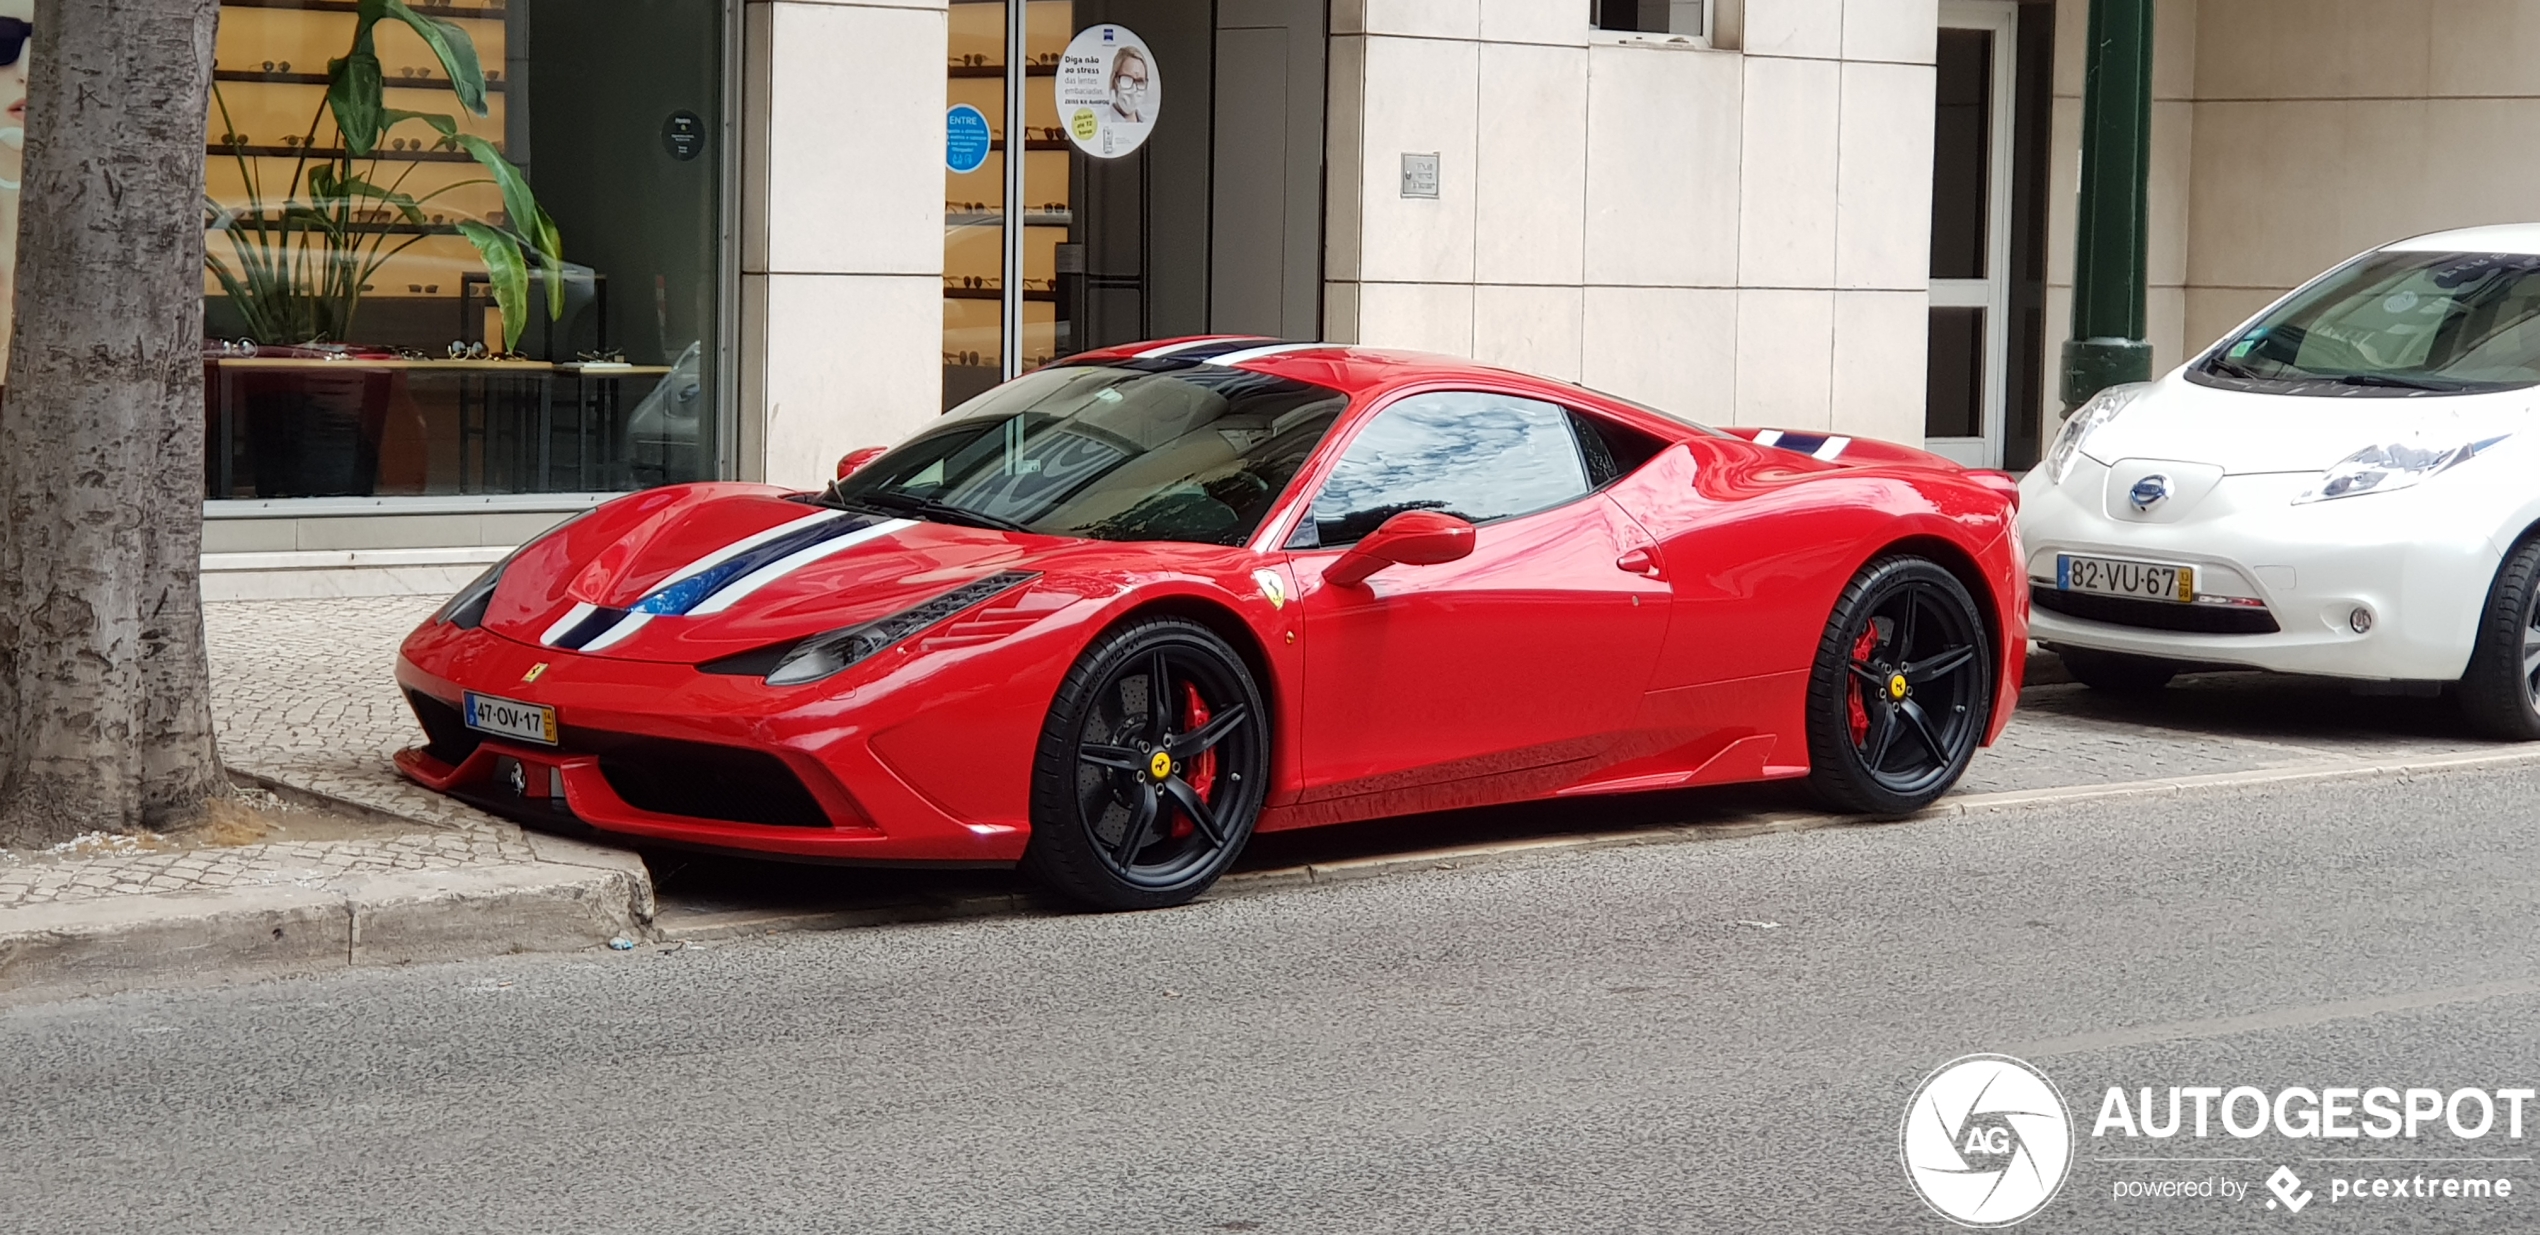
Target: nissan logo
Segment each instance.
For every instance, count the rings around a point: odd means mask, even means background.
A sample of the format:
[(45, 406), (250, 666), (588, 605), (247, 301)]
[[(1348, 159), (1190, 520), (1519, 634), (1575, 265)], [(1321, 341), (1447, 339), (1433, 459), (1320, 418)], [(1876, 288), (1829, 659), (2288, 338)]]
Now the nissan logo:
[(2129, 490), (2128, 499), (2133, 508), (2139, 513), (2148, 513), (2153, 506), (2171, 496), (2171, 481), (2163, 474), (2151, 474), (2137, 481)]

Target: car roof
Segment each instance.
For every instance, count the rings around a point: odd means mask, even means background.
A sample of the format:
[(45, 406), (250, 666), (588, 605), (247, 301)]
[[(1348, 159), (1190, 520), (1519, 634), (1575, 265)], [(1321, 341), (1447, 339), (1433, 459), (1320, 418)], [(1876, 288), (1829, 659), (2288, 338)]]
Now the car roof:
[(1319, 385), (1354, 396), (1414, 381), (1480, 381), (1494, 385), (1577, 390), (1570, 384), (1449, 355), (1325, 342), (1295, 342), (1255, 336), (1211, 335), (1149, 341), (1081, 353), (1067, 360), (1078, 365), (1142, 361), (1218, 364)]
[(2425, 234), (2383, 246), (2385, 251), (2417, 252), (2422, 251), (2480, 252), (2540, 255), (2540, 223), (2516, 223), (2461, 228)]

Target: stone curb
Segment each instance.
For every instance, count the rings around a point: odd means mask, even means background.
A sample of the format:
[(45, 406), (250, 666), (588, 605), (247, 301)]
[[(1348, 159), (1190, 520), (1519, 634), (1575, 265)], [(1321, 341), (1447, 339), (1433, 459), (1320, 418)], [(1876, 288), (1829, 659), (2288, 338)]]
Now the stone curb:
[[(635, 851), (523, 830), (536, 862), (491, 864), (437, 870), (343, 875), (318, 886), (283, 885), (116, 897), (22, 907), (0, 912), (0, 1004), (289, 973), (592, 948), (617, 937), (651, 940), (656, 900), (649, 870)], [(446, 830), (446, 825), (300, 786), (267, 772), (231, 767), (232, 782), (271, 792), (286, 801), (401, 826)]]
[[(1427, 870), (1443, 870), (1525, 856), (1646, 845), (1668, 845), (1989, 813), (2022, 807), (2132, 796), (2388, 776), (2398, 777), (2540, 763), (2540, 749), (2441, 756), (2394, 762), (2311, 764), (2135, 782), (1991, 793), (1949, 800), (1898, 821), (1808, 812), (1777, 812), (1726, 823), (1565, 835), (1409, 852), (1230, 874), (1217, 883), (1210, 896), (1246, 895)], [(663, 922), (659, 934), (666, 939), (708, 941), (795, 930), (825, 930), (1047, 911), (1027, 894), (1002, 894), (906, 902), (847, 910), (769, 913), (688, 925)]]
[(140, 987), (184, 986), (229, 979), (530, 952), (580, 950), (615, 936), (649, 937), (632, 909), (651, 897), (648, 880), (639, 888), (622, 869), (544, 862), (343, 877), (324, 887), (282, 885), (148, 896), (130, 896), (22, 907), (0, 915), (0, 1003), (108, 993)]
[(1219, 886), (1319, 884), (1423, 868), (1450, 869), (1471, 862), (1543, 852), (1585, 850), (1623, 846), (1721, 840), (1832, 827), (1946, 818), (2039, 805), (2250, 786), (2413, 775), (2540, 763), (2540, 749), (2491, 754), (2440, 756), (2398, 763), (2299, 765), (2146, 781), (1993, 793), (1948, 800), (1899, 820), (1798, 812), (1768, 814), (1734, 823), (1559, 836), (1504, 843), (1397, 854), (1230, 875)]
[[(50, 997), (252, 974), (319, 970), (591, 947), (614, 936), (704, 942), (799, 930), (829, 930), (1043, 912), (1047, 908), (1024, 892), (937, 897), (841, 909), (724, 916), (693, 923), (653, 922), (654, 889), (640, 855), (628, 850), (525, 830), (539, 863), (347, 878), (331, 889), (281, 887), (103, 900), (12, 910), (0, 924), (0, 1003), (37, 993)], [(1729, 823), (1563, 835), (1372, 856), (1228, 875), (1211, 895), (1246, 895), (1545, 854), (1734, 839), (1868, 823), (1859, 817), (1780, 811)], [(2383, 762), (2310, 764), (2134, 782), (2001, 792), (1951, 799), (1909, 818), (1930, 819), (2118, 797), (2540, 764), (2540, 748)], [(414, 822), (372, 807), (251, 773), (248, 778), (297, 800)]]
[[(649, 923), (658, 907), (650, 873), (640, 854), (627, 849), (537, 831), (499, 820), (499, 826), (516, 828), (530, 848), (538, 864), (556, 864), (618, 873), (629, 883), (629, 913), (636, 922)], [(233, 782), (263, 789), (293, 804), (342, 812), (385, 824), (448, 831), (449, 825), (298, 785), (270, 773), (232, 767), (227, 770)], [(608, 935), (592, 942), (604, 942)]]

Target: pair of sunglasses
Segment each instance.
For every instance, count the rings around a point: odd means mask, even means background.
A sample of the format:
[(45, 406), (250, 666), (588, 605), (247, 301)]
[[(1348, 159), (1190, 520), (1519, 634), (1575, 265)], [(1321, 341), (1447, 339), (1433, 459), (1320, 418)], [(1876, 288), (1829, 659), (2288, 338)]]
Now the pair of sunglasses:
[(32, 22), (17, 18), (0, 18), (0, 68), (19, 63), (33, 34)]

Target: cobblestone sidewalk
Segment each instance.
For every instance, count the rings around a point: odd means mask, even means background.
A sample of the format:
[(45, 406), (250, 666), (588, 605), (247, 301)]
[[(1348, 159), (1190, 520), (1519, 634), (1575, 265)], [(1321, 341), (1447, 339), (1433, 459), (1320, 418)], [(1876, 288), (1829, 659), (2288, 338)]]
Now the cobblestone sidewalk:
[(206, 606), (216, 720), (223, 759), (233, 768), (418, 822), (407, 829), (383, 823), (376, 836), (153, 850), (93, 842), (54, 853), (14, 854), (0, 849), (0, 909), (138, 894), (182, 893), (283, 885), (318, 889), (346, 876), (536, 862), (530, 842), (516, 826), (417, 788), (396, 775), (388, 756), (420, 737), (389, 673), (397, 642), (440, 603), (433, 597), (215, 603)]

